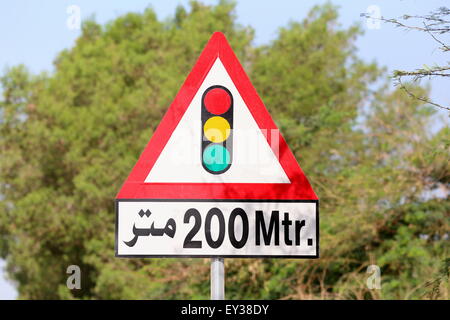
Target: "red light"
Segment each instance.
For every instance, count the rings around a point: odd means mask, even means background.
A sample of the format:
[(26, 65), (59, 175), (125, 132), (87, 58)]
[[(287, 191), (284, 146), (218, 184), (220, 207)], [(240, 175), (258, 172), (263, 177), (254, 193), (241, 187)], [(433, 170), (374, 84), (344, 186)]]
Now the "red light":
[(224, 90), (220, 88), (215, 88), (208, 91), (204, 99), (204, 104), (207, 110), (211, 113), (218, 115), (225, 113), (229, 109), (231, 105), (231, 98), (229, 94)]

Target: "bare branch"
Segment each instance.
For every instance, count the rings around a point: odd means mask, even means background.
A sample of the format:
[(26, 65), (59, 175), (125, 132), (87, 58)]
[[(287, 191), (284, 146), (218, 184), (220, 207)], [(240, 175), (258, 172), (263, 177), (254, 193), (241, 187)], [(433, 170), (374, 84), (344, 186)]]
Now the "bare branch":
[(421, 79), (425, 77), (437, 76), (444, 77), (450, 77), (450, 73), (445, 73), (449, 71), (450, 71), (450, 65), (444, 67), (438, 66), (430, 68), (424, 69), (425, 68), (414, 70), (416, 71), (410, 71), (394, 70), (393, 75), (394, 79), (403, 76), (410, 76), (414, 77), (414, 81), (420, 80)]
[[(450, 51), (450, 46), (436, 36), (446, 33), (450, 33), (450, 20), (447, 18), (450, 17), (450, 9), (446, 7), (441, 7), (427, 15), (404, 15), (398, 19), (380, 17), (373, 17), (366, 13), (361, 14), (361, 16), (368, 18), (382, 21), (407, 30), (414, 30), (427, 33), (435, 41), (440, 45), (439, 49), (445, 53)], [(449, 107), (443, 106), (428, 99), (430, 98), (417, 96), (402, 84), (402, 77), (412, 77), (412, 81), (418, 81), (425, 77), (450, 77), (450, 63), (446, 66), (438, 66), (421, 68), (411, 71), (394, 70), (393, 75), (394, 80), (399, 87), (403, 90), (411, 97), (434, 106), (450, 111)], [(408, 20), (413, 19), (418, 20), (422, 20), (423, 27), (421, 26), (407, 24), (402, 21), (399, 21), (399, 19)]]
[(448, 46), (440, 40), (436, 38), (434, 34), (430, 31), (429, 26), (424, 22), (423, 22), (425, 29), (430, 36), (437, 42), (442, 45), (441, 51), (450, 51), (450, 47)]
[(406, 92), (409, 96), (413, 98), (421, 101), (435, 106), (441, 108), (445, 110), (450, 111), (450, 107), (443, 106), (432, 101), (425, 97), (421, 97), (417, 96), (408, 89), (403, 83), (400, 76), (399, 78), (397, 79), (399, 87)]

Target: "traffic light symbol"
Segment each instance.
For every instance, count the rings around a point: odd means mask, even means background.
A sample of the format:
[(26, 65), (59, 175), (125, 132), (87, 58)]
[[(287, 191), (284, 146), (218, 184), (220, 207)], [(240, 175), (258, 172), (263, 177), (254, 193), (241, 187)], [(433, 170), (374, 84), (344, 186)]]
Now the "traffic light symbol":
[(210, 87), (203, 92), (201, 114), (202, 126), (202, 144), (201, 153), (202, 165), (205, 170), (212, 174), (220, 174), (225, 172), (230, 168), (232, 160), (232, 146), (233, 112), (233, 97), (230, 91), (225, 86), (216, 85)]

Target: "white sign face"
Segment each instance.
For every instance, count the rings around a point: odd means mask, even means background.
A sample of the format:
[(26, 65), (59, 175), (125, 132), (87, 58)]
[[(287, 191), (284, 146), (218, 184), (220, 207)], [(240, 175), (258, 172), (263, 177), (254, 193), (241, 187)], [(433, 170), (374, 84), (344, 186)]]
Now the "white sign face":
[[(290, 182), (262, 131), (258, 126), (219, 58), (217, 58), (179, 123), (145, 180), (146, 183), (178, 183), (182, 182), (191, 183), (288, 183)], [(201, 148), (202, 135), (201, 110), (203, 93), (209, 88), (218, 85), (223, 86), (229, 90), (233, 98), (233, 144), (232, 148), (233, 154), (232, 164), (228, 171), (221, 174), (211, 174), (204, 169), (199, 158), (202, 153)], [(272, 141), (273, 145), (279, 141)], [(272, 137), (277, 137), (274, 133)]]
[(319, 254), (318, 249), (319, 238), (318, 231), (318, 200), (312, 200), (158, 200), (128, 200), (116, 200), (116, 257), (168, 257), (172, 256), (197, 257), (274, 257), (297, 258), (317, 258)]

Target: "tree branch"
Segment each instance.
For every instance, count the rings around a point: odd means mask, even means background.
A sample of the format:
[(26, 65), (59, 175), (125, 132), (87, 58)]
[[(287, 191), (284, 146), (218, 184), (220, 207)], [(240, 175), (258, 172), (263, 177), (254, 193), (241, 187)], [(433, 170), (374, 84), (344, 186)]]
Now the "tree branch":
[(421, 97), (417, 96), (408, 89), (403, 83), (400, 75), (397, 79), (399, 87), (406, 92), (409, 96), (413, 98), (421, 101), (435, 106), (441, 108), (445, 110), (450, 111), (450, 107), (443, 106), (432, 101), (425, 97)]
[[(440, 45), (439, 49), (443, 52), (450, 52), (450, 46), (439, 39), (436, 35), (450, 32), (450, 22), (447, 18), (450, 14), (450, 9), (446, 7), (441, 7), (427, 15), (403, 15), (403, 20), (414, 19), (422, 19), (423, 27), (420, 26), (410, 25), (393, 18), (389, 19), (382, 17), (373, 17), (366, 13), (362, 13), (361, 16), (368, 18), (382, 21), (386, 23), (390, 23), (397, 27), (403, 28), (407, 30), (415, 30), (427, 33), (435, 41)], [(417, 96), (404, 86), (402, 81), (402, 77), (413, 77), (412, 81), (417, 81), (425, 77), (450, 77), (450, 64), (446, 66), (435, 66), (431, 68), (424, 66), (427, 68), (417, 69), (414, 71), (408, 71), (394, 70), (393, 77), (402, 90), (403, 90), (411, 97), (434, 106), (450, 111), (450, 108), (439, 104), (432, 101), (426, 97), (421, 97)]]

